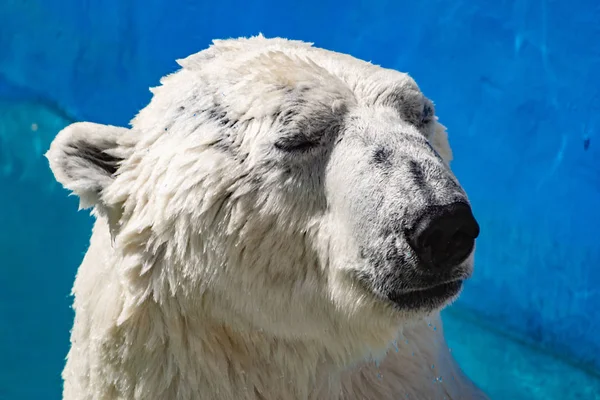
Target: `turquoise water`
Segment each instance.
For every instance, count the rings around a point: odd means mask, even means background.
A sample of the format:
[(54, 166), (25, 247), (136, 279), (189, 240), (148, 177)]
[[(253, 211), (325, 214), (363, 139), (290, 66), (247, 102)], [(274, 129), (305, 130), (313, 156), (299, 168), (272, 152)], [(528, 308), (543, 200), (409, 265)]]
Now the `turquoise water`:
[(426, 1), (307, 0), (299, 3), (276, 0), (197, 2), (186, 0), (97, 0), (9, 0), (0, 2), (0, 282), (0, 399), (58, 399), (71, 319), (69, 291), (89, 239), (91, 219), (86, 212), (76, 213), (77, 201), (56, 185), (42, 155), (59, 128), (76, 119), (123, 125), (150, 99), (148, 88), (177, 67), (174, 60), (207, 47), (212, 39), (258, 34), (314, 41), (318, 45), (411, 73), (426, 94), (434, 100), (442, 122), (448, 127), (456, 160), (452, 166), (470, 196), (483, 233), (478, 241), (475, 275), (448, 316), (447, 329), (454, 351), (468, 373), (496, 399), (594, 399), (599, 395), (600, 358), (600, 249), (597, 230), (600, 213), (600, 4), (597, 0)]
[(0, 400), (60, 399), (61, 387), (60, 376), (69, 341), (69, 331), (72, 321), (69, 295), (77, 266), (87, 245), (91, 218), (83, 213), (76, 213), (77, 205), (75, 198), (68, 198), (67, 193), (55, 183), (42, 155), (54, 134), (70, 120), (47, 104), (30, 101), (0, 100), (0, 189), (0, 270)]
[(497, 329), (491, 322), (483, 322), (480, 316), (474, 315), (458, 307), (453, 307), (444, 312), (444, 324), (449, 345), (454, 355), (466, 373), (488, 393), (492, 400), (577, 400), (591, 400), (600, 399), (600, 376), (592, 371), (585, 371), (570, 363), (533, 346), (531, 342), (525, 339)]

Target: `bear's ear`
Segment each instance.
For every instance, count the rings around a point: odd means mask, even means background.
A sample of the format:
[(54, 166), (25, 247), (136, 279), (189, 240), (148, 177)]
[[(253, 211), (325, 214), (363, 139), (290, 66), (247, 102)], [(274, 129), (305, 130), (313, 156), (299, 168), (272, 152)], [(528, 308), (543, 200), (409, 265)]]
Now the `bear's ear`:
[(123, 135), (127, 134), (128, 129), (113, 126), (84, 122), (76, 122), (61, 130), (51, 144), (50, 148), (45, 155), (49, 161), (50, 167), (57, 181), (80, 198), (80, 209), (92, 207), (100, 205), (102, 191), (111, 184), (123, 158), (118, 144)]

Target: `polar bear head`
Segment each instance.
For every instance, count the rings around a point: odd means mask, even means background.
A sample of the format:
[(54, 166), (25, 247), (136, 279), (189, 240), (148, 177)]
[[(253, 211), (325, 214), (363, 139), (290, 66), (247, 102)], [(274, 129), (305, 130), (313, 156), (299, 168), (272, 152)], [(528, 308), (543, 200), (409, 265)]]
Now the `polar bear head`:
[(455, 298), (472, 271), (472, 255), (479, 228), (471, 212), (467, 196), (449, 168), (451, 153), (444, 128), (437, 120), (433, 105), (408, 75), (300, 42), (260, 37), (218, 41), (208, 49), (179, 61), (183, 69), (162, 79), (149, 105), (133, 120), (130, 129), (87, 123), (75, 123), (58, 134), (47, 155), (57, 180), (80, 197), (83, 207), (91, 207), (109, 225), (112, 245), (105, 255), (120, 278), (124, 300), (120, 321), (128, 320), (145, 303), (157, 304), (170, 312), (214, 320), (239, 329), (259, 330), (280, 337), (302, 337), (339, 344), (386, 340), (406, 321), (440, 309)]

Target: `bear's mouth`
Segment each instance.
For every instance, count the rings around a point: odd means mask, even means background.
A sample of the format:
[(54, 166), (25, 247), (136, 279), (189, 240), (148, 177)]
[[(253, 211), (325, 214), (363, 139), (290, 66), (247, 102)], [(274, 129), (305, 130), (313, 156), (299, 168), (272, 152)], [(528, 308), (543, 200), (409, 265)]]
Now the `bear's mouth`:
[(393, 292), (388, 295), (388, 299), (394, 303), (396, 307), (404, 311), (415, 311), (419, 310), (430, 311), (440, 308), (447, 302), (459, 294), (462, 288), (463, 282), (462, 279), (431, 286), (426, 288), (414, 289), (409, 291), (397, 292)]

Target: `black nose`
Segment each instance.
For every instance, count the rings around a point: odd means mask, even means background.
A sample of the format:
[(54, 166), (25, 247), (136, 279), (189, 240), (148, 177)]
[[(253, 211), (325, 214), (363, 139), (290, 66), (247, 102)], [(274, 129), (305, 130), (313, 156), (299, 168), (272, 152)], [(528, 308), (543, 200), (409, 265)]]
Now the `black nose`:
[(447, 205), (428, 208), (424, 214), (418, 219), (416, 225), (409, 234), (409, 242), (422, 262), (429, 266), (437, 268), (450, 268), (459, 264), (469, 256), (473, 249), (475, 241), (479, 234), (479, 226), (472, 213), (471, 208), (467, 203), (459, 202)]

